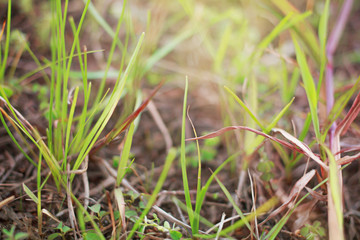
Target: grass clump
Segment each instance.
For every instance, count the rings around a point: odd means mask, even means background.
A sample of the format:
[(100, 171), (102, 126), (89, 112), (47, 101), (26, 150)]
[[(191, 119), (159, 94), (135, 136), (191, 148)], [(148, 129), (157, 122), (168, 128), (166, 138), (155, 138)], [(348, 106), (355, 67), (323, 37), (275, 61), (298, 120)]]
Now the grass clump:
[[(27, 6), (8, 0), (0, 3), (6, 9), (0, 36), (0, 116), (2, 124), (0, 131), (8, 134), (1, 138), (0, 145), (5, 174), (0, 179), (1, 198), (0, 206), (5, 215), (0, 224), (12, 227), (2, 233), (10, 239), (33, 238), (136, 239), (159, 238), (184, 239), (232, 239), (253, 238), (258, 239), (319, 238), (342, 239), (358, 236), (359, 229), (351, 223), (359, 219), (352, 214), (359, 196), (347, 190), (350, 183), (357, 186), (352, 178), (359, 150), (355, 142), (358, 127), (355, 120), (359, 112), (359, 76), (353, 71), (356, 61), (339, 65), (336, 50), (349, 47), (340, 41), (342, 35), (351, 40), (352, 34), (345, 26), (352, 20), (351, 7), (358, 8), (351, 0), (337, 3), (328, 0), (294, 4), (286, 0), (252, 2), (178, 1), (150, 1), (145, 4), (138, 1), (109, 2), (103, 10), (96, 1), (27, 1)], [(36, 26), (30, 34), (18, 24), (25, 18), (32, 24), (36, 9), (29, 3), (37, 4), (46, 10), (39, 14), (49, 20), (41, 30)], [(153, 89), (149, 95), (143, 90), (147, 87)], [(342, 6), (335, 14), (334, 6)], [(16, 214), (22, 214), (23, 219), (15, 218)]]

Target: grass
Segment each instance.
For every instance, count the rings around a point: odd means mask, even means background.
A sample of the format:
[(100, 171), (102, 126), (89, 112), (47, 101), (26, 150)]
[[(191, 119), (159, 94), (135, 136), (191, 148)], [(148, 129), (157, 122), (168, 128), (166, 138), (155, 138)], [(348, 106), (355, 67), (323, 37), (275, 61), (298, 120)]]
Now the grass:
[[(360, 220), (352, 214), (360, 198), (355, 190), (359, 186), (352, 176), (357, 174), (358, 147), (356, 142), (359, 127), (355, 119), (359, 112), (359, 77), (356, 73), (358, 59), (340, 59), (340, 51), (359, 51), (346, 44), (356, 42), (356, 35), (344, 26), (356, 20), (350, 9), (359, 9), (359, 4), (346, 0), (340, 3), (327, 0), (294, 5), (287, 0), (244, 2), (225, 1), (221, 3), (186, 0), (142, 3), (135, 1), (111, 2), (104, 10), (94, 1), (24, 1), (28, 4), (7, 0), (0, 3), (5, 14), (0, 35), (0, 116), (2, 124), (0, 131), (7, 134), (0, 139), (0, 160), (4, 160), (3, 175), (0, 179), (0, 211), (7, 213), (0, 223), (5, 229), (0, 236), (9, 239), (33, 238), (68, 239), (145, 239), (149, 238), (194, 239), (279, 239), (315, 237), (334, 239), (344, 239), (360, 236), (360, 229), (352, 224)], [(34, 13), (28, 9), (29, 4), (42, 8), (39, 15), (50, 20), (39, 30)], [(33, 30), (25, 33), (18, 19), (26, 19)], [(217, 144), (209, 146), (202, 140), (220, 138)], [(211, 159), (205, 158), (203, 152), (212, 150)], [(15, 219), (13, 213), (19, 214), (23, 219)], [(193, 144), (193, 150), (188, 151), (187, 144)], [(202, 136), (197, 132), (209, 132)]]

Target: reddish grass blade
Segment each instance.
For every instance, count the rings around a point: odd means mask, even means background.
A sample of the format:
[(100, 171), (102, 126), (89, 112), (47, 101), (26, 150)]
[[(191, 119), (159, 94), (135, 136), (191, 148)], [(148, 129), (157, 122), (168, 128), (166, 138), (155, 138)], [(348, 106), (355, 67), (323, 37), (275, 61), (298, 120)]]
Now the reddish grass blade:
[(321, 166), (325, 169), (329, 169), (328, 168), (324, 162), (322, 162), (320, 158), (314, 154), (308, 146), (304, 143), (300, 141), (296, 138), (282, 129), (274, 128), (273, 130), (274, 132), (278, 132), (280, 133), (287, 139), (302, 150), (303, 151), (305, 155), (309, 157), (315, 161)]
[(316, 198), (317, 200), (326, 202), (327, 200), (327, 196), (325, 195), (320, 194), (322, 193), (317, 192), (310, 188), (306, 187), (305, 188), (315, 200)]
[(339, 165), (343, 165), (353, 162), (355, 160), (356, 160), (360, 158), (360, 153), (358, 153), (352, 156), (345, 156), (343, 157), (338, 160), (337, 159), (337, 164)]
[(359, 92), (349, 111), (343, 120), (341, 121), (336, 129), (335, 134), (344, 135), (347, 131), (349, 127), (354, 120), (356, 118), (360, 111), (360, 92)]
[(320, 160), (320, 158), (315, 155), (305, 143), (303, 143), (285, 131), (280, 129), (273, 129), (273, 131), (278, 132), (280, 132), (284, 137), (288, 139), (291, 143), (289, 143), (283, 140), (274, 137), (257, 130), (248, 127), (242, 126), (229, 126), (231, 127), (226, 127), (219, 130), (200, 137), (187, 139), (186, 141), (205, 139), (213, 138), (221, 135), (228, 131), (235, 130), (244, 130), (248, 131), (253, 132), (266, 138), (276, 142), (284, 146), (289, 148), (294, 151), (301, 153), (307, 156), (312, 159), (325, 169), (329, 169), (328, 168), (325, 163)]
[(99, 140), (95, 143), (93, 148), (90, 152), (90, 154), (94, 154), (95, 153), (104, 146), (109, 143), (117, 136), (121, 134), (138, 116), (146, 107), (149, 103), (150, 101), (162, 86), (164, 82), (163, 80), (153, 91), (147, 99), (131, 114), (125, 119), (118, 129), (114, 129), (109, 132), (106, 136)]
[(1, 41), (3, 34), (6, 24), (6, 21), (4, 21), (3, 24), (2, 29), (0, 33), (0, 41)]
[(296, 182), (289, 195), (286, 201), (278, 208), (271, 213), (261, 224), (262, 225), (263, 224), (286, 209), (288, 206), (300, 192), (301, 190), (305, 188), (305, 187), (308, 183), (313, 177), (315, 175), (316, 171), (314, 169), (307, 173)]

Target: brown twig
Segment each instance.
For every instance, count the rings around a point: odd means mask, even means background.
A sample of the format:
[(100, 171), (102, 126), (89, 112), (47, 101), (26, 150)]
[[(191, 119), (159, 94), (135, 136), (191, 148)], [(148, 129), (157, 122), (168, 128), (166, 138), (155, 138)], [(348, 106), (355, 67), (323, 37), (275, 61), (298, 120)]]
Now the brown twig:
[(116, 230), (115, 221), (113, 209), (111, 201), (110, 195), (108, 191), (106, 191), (106, 193), (108, 204), (111, 220), (112, 225), (113, 229), (112, 235), (114, 238), (115, 239), (116, 234)]

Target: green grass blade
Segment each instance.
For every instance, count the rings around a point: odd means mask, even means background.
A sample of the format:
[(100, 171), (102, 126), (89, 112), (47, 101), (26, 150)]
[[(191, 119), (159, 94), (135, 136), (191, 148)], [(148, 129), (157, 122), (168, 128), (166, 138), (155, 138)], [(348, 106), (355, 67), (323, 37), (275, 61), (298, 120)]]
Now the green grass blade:
[(11, 5), (12, 1), (10, 0), (8, 0), (8, 9), (7, 13), (6, 30), (6, 35), (4, 51), (3, 59), (1, 59), (0, 72), (0, 84), (2, 84), (4, 83), (5, 71), (6, 68), (9, 51), (10, 43), (10, 38), (11, 20)]
[[(263, 214), (268, 211), (276, 205), (278, 201), (275, 197), (273, 197), (267, 201), (262, 205), (258, 208), (256, 214), (254, 213), (252, 213), (247, 216), (246, 217), (246, 221), (249, 222), (253, 220), (256, 217)], [(241, 219), (237, 221), (232, 225), (224, 229), (220, 232), (220, 235), (223, 236), (245, 225), (245, 221), (242, 219)], [(216, 236), (216, 234), (208, 235), (203, 235), (197, 234), (196, 236), (202, 239), (214, 239)]]
[[(105, 70), (104, 75), (101, 81), (97, 95), (94, 102), (94, 105), (98, 104), (99, 100), (100, 100), (103, 93), (107, 76), (113, 57), (116, 47), (119, 41), (118, 37), (124, 17), (127, 1), (128, 0), (124, 0), (123, 2), (122, 11), (119, 19), (117, 25), (115, 33), (113, 35), (113, 39), (107, 60), (107, 64)], [(123, 59), (119, 71), (119, 76), (122, 69), (123, 61)], [(106, 23), (101, 23), (101, 26), (105, 27)], [(123, 51), (123, 58), (125, 57), (125, 53), (127, 52)]]
[(35, 195), (25, 184), (24, 182), (22, 185), (25, 192), (36, 204), (39, 204), (39, 200), (38, 199)]
[[(300, 199), (288, 213), (281, 218), (281, 220), (276, 223), (274, 227), (272, 227), (268, 233), (263, 239), (267, 239), (272, 240), (276, 238), (276, 237), (279, 233), (290, 217), (296, 209), (300, 204), (303, 201), (311, 194), (309, 193), (307, 193)], [(311, 189), (314, 191), (318, 188), (324, 184), (329, 180), (327, 179), (325, 179), (313, 188)]]
[[(2, 114), (5, 114), (8, 119), (12, 121), (35, 145), (40, 151), (45, 160), (48, 165), (58, 187), (59, 187), (59, 182), (58, 180), (60, 176), (60, 167), (58, 163), (52, 154), (49, 150), (47, 146), (43, 141), (41, 135), (26, 121), (16, 109), (14, 109), (8, 101), (8, 99), (6, 99), (6, 103), (8, 104), (8, 107), (11, 111), (16, 119), (16, 121), (12, 120), (1, 107), (0, 109)], [(24, 121), (24, 124), (21, 122)], [(26, 124), (26, 127), (23, 125)], [(21, 118), (22, 120), (18, 119)]]
[(229, 163), (235, 160), (233, 159), (241, 153), (237, 153), (232, 155), (228, 158), (218, 167), (216, 169), (209, 178), (205, 184), (202, 188), (201, 191), (197, 193), (196, 203), (195, 207), (195, 211), (194, 215), (198, 218), (200, 218), (200, 212), (206, 196), (207, 191), (216, 175), (217, 174)]
[(254, 212), (245, 217), (246, 220), (241, 219), (237, 221), (232, 225), (228, 227), (221, 231), (221, 234), (225, 234), (229, 233), (242, 226), (246, 224), (246, 222), (250, 222), (251, 221), (256, 217), (263, 214), (273, 208), (278, 201), (275, 197), (273, 197), (267, 201), (257, 209), (256, 213), (254, 213)]
[(186, 113), (187, 102), (188, 86), (188, 80), (186, 76), (185, 87), (184, 95), (183, 108), (182, 124), (181, 139), (181, 166), (183, 183), (185, 198), (187, 207), (187, 211), (189, 218), (190, 223), (193, 223), (194, 215), (192, 206), (188, 180), (186, 167), (187, 167), (186, 161), (185, 142), (185, 133)]
[(24, 150), (15, 138), (8, 127), (6, 123), (2, 113), (0, 113), (0, 119), (9, 136), (16, 146), (25, 157), (28, 161), (36, 167), (37, 167), (37, 163), (35, 163), (32, 159)]
[[(113, 91), (108, 103), (105, 108), (95, 125), (88, 135), (84, 141), (84, 144), (74, 165), (73, 170), (77, 170), (86, 156), (91, 150), (96, 141), (108, 122), (120, 98), (126, 82), (128, 76), (133, 67), (140, 49), (142, 43), (144, 38), (144, 32), (140, 38), (132, 56), (128, 65), (120, 82), (120, 74), (117, 82), (116, 87)], [(75, 175), (70, 176), (71, 182)]]
[[(266, 48), (280, 33), (289, 28), (302, 21), (306, 18), (311, 14), (310, 12), (306, 12), (302, 14), (294, 14), (294, 12), (289, 12), (280, 22), (258, 45), (257, 49), (254, 53), (253, 56), (254, 58), (256, 53), (256, 57), (260, 57), (263, 53)], [(257, 59), (252, 59), (255, 60)]]
[[(297, 22), (292, 28), (297, 33), (301, 39), (306, 45), (309, 51), (308, 51), (312, 56), (318, 64), (320, 62), (319, 49), (320, 49), (318, 41), (315, 33), (313, 30), (312, 26), (307, 22)], [(271, 0), (272, 3), (278, 8), (279, 8), (284, 15), (287, 15), (292, 12), (296, 14), (299, 14), (299, 10), (294, 7), (288, 0)]]
[[(195, 212), (198, 208), (197, 204), (201, 204), (199, 200), (199, 198), (201, 195), (201, 155), (200, 148), (198, 140), (196, 140), (196, 145), (198, 162), (198, 166), (197, 185), (197, 192), (196, 197)], [(198, 214), (194, 214), (193, 224), (192, 222), (191, 225), (194, 233), (199, 231), (199, 227), (200, 215)], [(188, 118), (190, 123), (195, 137), (197, 137), (197, 133), (194, 125), (187, 111)]]
[[(115, 33), (112, 28), (106, 21), (98, 12), (93, 4), (94, 3), (90, 3), (89, 8), (89, 12), (95, 20), (107, 33), (112, 39), (116, 39), (116, 45), (117, 45), (119, 49), (124, 50), (124, 46), (123, 46), (121, 41), (117, 38), (118, 34)], [(122, 12), (124, 12), (127, 0), (125, 0), (123, 5), (123, 9)], [(83, 0), (84, 3), (86, 3), (86, 0)]]
[(258, 119), (247, 106), (237, 95), (226, 86), (224, 86), (225, 90), (237, 101), (254, 121), (264, 132), (265, 130), (265, 128)]
[(194, 30), (185, 30), (187, 31), (183, 31), (165, 46), (157, 50), (146, 62), (141, 75), (142, 75), (146, 74), (149, 70), (153, 68), (153, 66), (169, 53), (178, 45), (185, 40), (190, 37), (194, 34)]
[(288, 94), (286, 98), (288, 102), (292, 97), (293, 97), (297, 86), (298, 86), (298, 82), (300, 78), (300, 73), (299, 68), (296, 67), (293, 71), (292, 76), (290, 80), (290, 85), (288, 86), (289, 87), (283, 90), (287, 92), (287, 94)]
[(178, 0), (178, 1), (181, 5), (185, 11), (189, 16), (192, 16), (194, 11), (193, 1), (191, 0)]
[[(52, 68), (52, 65), (58, 64), (58, 61), (55, 59), (50, 61), (46, 59), (43, 61), (45, 62), (42, 66), (41, 64), (35, 69), (23, 75), (16, 80), (19, 84), (23, 81), (37, 73), (43, 71), (47, 68)], [(82, 77), (82, 73), (77, 71), (70, 71), (70, 72), (69, 76), (75, 78), (80, 78)], [(105, 73), (102, 71), (95, 71), (93, 77), (92, 75), (92, 79), (96, 79), (101, 77)], [(92, 51), (87, 51), (86, 54), (90, 54), (102, 52), (105, 50), (90, 50)], [(111, 77), (119, 76), (118, 75), (118, 71), (114, 72), (111, 72)], [(73, 57), (76, 57), (84, 55), (86, 53), (82, 53), (78, 54), (74, 54)], [(61, 60), (61, 62), (69, 59), (68, 55), (67, 57), (59, 59)], [(54, 44), (56, 43), (52, 43), (50, 44)]]
[[(269, 134), (274, 127), (275, 127), (278, 122), (284, 115), (288, 110), (292, 104), (295, 98), (293, 98), (280, 112), (278, 115), (276, 115), (272, 121), (263, 131), (265, 134)], [(253, 141), (249, 146), (249, 149), (255, 149), (262, 143), (265, 138), (262, 136), (258, 135)], [(249, 155), (252, 152), (248, 152)], [(279, 147), (281, 148), (280, 144)]]
[(157, 196), (161, 189), (163, 184), (165, 181), (169, 170), (173, 162), (176, 157), (176, 149), (172, 148), (171, 148), (166, 158), (164, 166), (156, 185), (154, 190), (151, 196), (146, 205), (146, 206), (141, 215), (137, 220), (134, 225), (131, 231), (127, 237), (126, 239), (132, 239), (133, 236), (143, 220), (150, 210), (153, 204), (155, 203)]
[[(98, 225), (93, 218), (83, 206), (82, 204), (75, 196), (71, 191), (67, 191), (70, 192), (72, 200), (75, 202), (78, 208), (80, 213), (84, 213), (87, 219), (89, 219), (89, 220), (94, 228), (95, 232), (96, 233), (98, 238), (95, 239), (99, 239), (104, 240), (106, 239), (102, 233)], [(67, 188), (66, 184), (63, 183), (64, 188)]]
[(40, 236), (42, 232), (42, 214), (41, 205), (42, 207), (41, 200), (41, 192), (42, 188), (41, 179), (41, 169), (42, 157), (40, 153), (39, 158), (39, 160), (37, 170), (37, 199), (40, 199), (40, 202), (39, 200), (37, 206), (38, 224), (38, 229)]
[(318, 99), (314, 81), (309, 68), (304, 54), (294, 34), (292, 34), (293, 40), (295, 46), (297, 61), (300, 67), (300, 69), (302, 77), (304, 84), (304, 86), (309, 104), (313, 125), (316, 137), (318, 141), (321, 141), (321, 138), (319, 122), (317, 110)]
[(230, 193), (226, 188), (224, 184), (215, 176), (215, 178), (218, 184), (224, 193), (227, 198), (234, 208), (239, 216), (240, 216), (241, 220), (243, 220), (244, 224), (246, 225), (250, 232), (252, 232), (251, 226), (250, 225), (248, 221), (239, 207), (238, 207)]
[[(68, 89), (67, 91), (69, 78), (70, 71), (72, 64), (72, 60), (73, 60), (76, 47), (78, 44), (80, 32), (87, 12), (88, 7), (90, 3), (90, 0), (87, 0), (87, 2), (83, 10), (77, 29), (75, 35), (74, 33), (74, 38), (72, 46), (70, 51), (69, 58), (67, 65), (68, 66), (64, 66), (63, 71), (66, 71), (65, 72), (62, 85), (63, 86), (62, 107), (62, 120), (65, 120), (67, 117), (68, 94)], [(66, 136), (65, 130), (65, 126), (63, 123), (64, 129), (64, 136)], [(73, 23), (73, 19), (69, 21)], [(62, 56), (66, 56), (65, 54)], [(64, 16), (66, 13), (65, 11)]]
[(327, 35), (328, 23), (329, 13), (329, 9), (330, 1), (326, 0), (323, 12), (320, 18), (320, 20), (318, 30), (320, 49), (320, 68), (318, 84), (317, 91), (317, 96), (319, 96), (321, 88), (325, 70), (326, 62), (327, 62), (326, 53)]
[(132, 123), (127, 134), (124, 146), (122, 151), (120, 160), (117, 173), (116, 186), (120, 186), (121, 182), (125, 175), (126, 171), (126, 166), (129, 158), (131, 146), (132, 146), (132, 142), (135, 126), (135, 125), (136, 124)]
[(327, 154), (329, 162), (329, 182), (331, 193), (331, 199), (333, 202), (335, 209), (335, 214), (337, 223), (336, 227), (339, 232), (343, 237), (344, 231), (344, 220), (342, 202), (342, 195), (340, 182), (339, 175), (339, 167), (332, 152), (326, 146), (322, 145), (322, 146), (325, 150)]
[(278, 115), (276, 115), (270, 124), (266, 127), (266, 132), (264, 133), (269, 133), (271, 130), (272, 129), (275, 127), (278, 122), (284, 115), (288, 110), (292, 104), (295, 98), (292, 98), (288, 104), (280, 111)]
[(62, 165), (63, 165), (63, 169), (65, 172), (67, 165), (67, 158), (69, 150), (69, 145), (71, 132), (71, 128), (73, 124), (73, 120), (75, 109), (76, 106), (79, 89), (79, 87), (76, 87), (69, 115), (67, 125), (65, 140), (65, 146), (64, 157)]
[[(201, 154), (200, 149), (199, 142), (197, 139), (196, 142), (197, 153), (198, 163), (198, 168), (197, 183), (196, 202), (195, 209), (195, 213), (196, 213), (196, 209), (198, 208), (196, 205), (201, 203), (200, 202), (199, 200), (201, 193)], [(199, 226), (200, 216), (199, 214), (195, 214), (194, 213), (194, 216), (193, 223), (191, 224), (193, 231), (197, 233), (199, 230)], [(193, 131), (195, 137), (197, 137), (197, 133), (194, 125), (189, 115), (188, 118), (191, 124)]]
[(226, 52), (227, 48), (228, 48), (232, 31), (232, 25), (230, 24), (228, 24), (225, 29), (222, 35), (222, 36), (217, 53), (216, 54), (214, 62), (214, 71), (220, 73), (222, 69), (222, 65)]
[(302, 131), (300, 133), (298, 138), (300, 141), (304, 141), (305, 138), (309, 130), (311, 123), (311, 115), (312, 114), (308, 113), (307, 117), (306, 117)]

